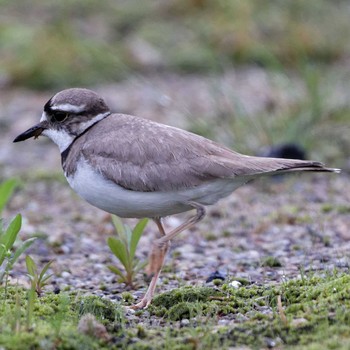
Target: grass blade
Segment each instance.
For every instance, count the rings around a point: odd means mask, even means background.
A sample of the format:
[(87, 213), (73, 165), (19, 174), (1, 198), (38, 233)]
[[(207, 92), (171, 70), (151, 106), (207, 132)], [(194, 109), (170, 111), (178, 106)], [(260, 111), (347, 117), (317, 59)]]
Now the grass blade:
[(50, 274), (45, 276), (40, 280), (40, 283), (43, 288), (45, 286), (47, 281), (53, 276), (54, 276), (54, 274)]
[(39, 276), (39, 281), (43, 281), (43, 282), (47, 280), (49, 276), (50, 277), (53, 275), (46, 276), (44, 279), (44, 276), (47, 271), (53, 262), (55, 260), (50, 260), (43, 268)]
[(35, 263), (33, 259), (28, 255), (27, 255), (25, 259), (27, 270), (29, 275), (33, 277), (35, 276), (37, 268)]

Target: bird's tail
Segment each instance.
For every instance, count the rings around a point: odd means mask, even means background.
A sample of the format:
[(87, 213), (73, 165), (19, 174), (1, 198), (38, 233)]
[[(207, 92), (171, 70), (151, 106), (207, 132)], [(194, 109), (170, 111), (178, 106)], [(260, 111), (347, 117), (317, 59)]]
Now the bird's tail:
[(245, 168), (249, 168), (249, 171), (245, 170), (246, 175), (256, 176), (260, 176), (274, 174), (279, 174), (293, 172), (309, 171), (316, 172), (329, 172), (340, 173), (341, 169), (326, 167), (323, 163), (314, 161), (301, 160), (278, 158), (254, 157), (244, 156), (244, 164)]
[(340, 173), (341, 169), (336, 168), (332, 168), (326, 167), (323, 163), (312, 161), (303, 161), (303, 163), (299, 163), (302, 162), (300, 160), (298, 164), (298, 162), (294, 164), (295, 163), (291, 163), (285, 168), (277, 169), (277, 172), (285, 173), (288, 172), (308, 171), (319, 172), (329, 172)]

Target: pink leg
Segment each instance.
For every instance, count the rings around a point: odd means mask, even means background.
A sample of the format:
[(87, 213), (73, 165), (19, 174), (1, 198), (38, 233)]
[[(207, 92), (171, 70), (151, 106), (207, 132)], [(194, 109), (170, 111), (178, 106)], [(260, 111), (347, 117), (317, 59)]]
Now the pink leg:
[(155, 290), (156, 286), (162, 267), (164, 263), (165, 256), (168, 250), (170, 243), (171, 239), (172, 239), (181, 232), (189, 228), (201, 220), (205, 215), (205, 210), (203, 206), (199, 204), (191, 202), (190, 204), (197, 210), (196, 215), (192, 217), (188, 220), (172, 231), (170, 233), (166, 234), (159, 218), (154, 219), (158, 227), (161, 237), (154, 242), (152, 248), (150, 255), (150, 260), (148, 270), (153, 276), (146, 293), (140, 302), (132, 306), (133, 309), (137, 309), (146, 308), (151, 302), (154, 295)]

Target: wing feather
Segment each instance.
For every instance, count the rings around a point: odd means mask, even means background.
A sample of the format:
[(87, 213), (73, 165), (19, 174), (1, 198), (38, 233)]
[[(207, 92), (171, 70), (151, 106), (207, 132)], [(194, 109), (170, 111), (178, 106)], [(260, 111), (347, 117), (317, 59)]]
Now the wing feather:
[(76, 141), (81, 147), (81, 152), (71, 152), (67, 160), (66, 172), (72, 172), (78, 158), (82, 156), (106, 178), (130, 190), (147, 192), (152, 191), (169, 191), (194, 187), (211, 180), (219, 178), (232, 178), (236, 176), (257, 176), (278, 171), (290, 171), (290, 169), (305, 168), (302, 170), (321, 170), (322, 163), (282, 159), (254, 157), (242, 155), (203, 137), (172, 127), (160, 124), (144, 119), (122, 114), (113, 114), (101, 121), (84, 135)]

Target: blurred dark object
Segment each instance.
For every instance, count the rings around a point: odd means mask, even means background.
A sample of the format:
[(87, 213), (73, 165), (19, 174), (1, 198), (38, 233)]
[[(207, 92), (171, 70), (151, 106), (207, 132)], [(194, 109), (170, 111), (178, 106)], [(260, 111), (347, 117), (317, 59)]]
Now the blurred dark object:
[(306, 160), (307, 159), (306, 155), (306, 151), (300, 146), (296, 144), (292, 143), (284, 143), (286, 144), (281, 144), (272, 146), (267, 149), (260, 154), (260, 156), (266, 157), (277, 158), (298, 159), (302, 160)]
[(209, 277), (207, 278), (206, 283), (209, 283), (216, 279), (219, 279), (224, 281), (226, 277), (227, 276), (223, 273), (219, 271), (214, 271), (216, 272), (211, 273)]

